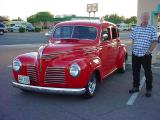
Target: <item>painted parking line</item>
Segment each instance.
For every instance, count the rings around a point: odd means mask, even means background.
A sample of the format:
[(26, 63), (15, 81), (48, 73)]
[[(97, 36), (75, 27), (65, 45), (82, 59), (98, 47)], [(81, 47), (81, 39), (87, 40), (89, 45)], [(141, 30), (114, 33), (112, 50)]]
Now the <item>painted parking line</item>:
[(158, 66), (153, 65), (152, 68), (159, 69), (160, 69), (160, 67)]
[(125, 63), (128, 65), (132, 65), (132, 63), (130, 62)]
[[(133, 93), (127, 102), (126, 105), (133, 105), (135, 101), (139, 94), (139, 92), (135, 92), (137, 93)], [(139, 89), (141, 90), (145, 82), (145, 75), (140, 82), (140, 88)]]

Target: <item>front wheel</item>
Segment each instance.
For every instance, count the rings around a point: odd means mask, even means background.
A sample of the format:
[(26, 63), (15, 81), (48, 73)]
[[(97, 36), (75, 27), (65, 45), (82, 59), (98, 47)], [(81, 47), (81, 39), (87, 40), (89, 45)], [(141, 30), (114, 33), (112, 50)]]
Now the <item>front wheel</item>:
[(86, 87), (86, 91), (84, 95), (85, 97), (90, 98), (94, 96), (96, 90), (97, 84), (97, 79), (96, 74), (93, 74), (91, 77), (91, 78), (88, 83)]

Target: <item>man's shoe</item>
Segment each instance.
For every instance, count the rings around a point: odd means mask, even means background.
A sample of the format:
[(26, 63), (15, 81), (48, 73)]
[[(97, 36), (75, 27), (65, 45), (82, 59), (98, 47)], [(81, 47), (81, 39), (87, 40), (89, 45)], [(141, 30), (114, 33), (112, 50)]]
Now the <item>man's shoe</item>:
[(134, 93), (139, 92), (139, 88), (133, 88), (129, 90), (130, 95), (131, 94)]
[(147, 91), (145, 95), (147, 97), (151, 97), (152, 95), (152, 91)]

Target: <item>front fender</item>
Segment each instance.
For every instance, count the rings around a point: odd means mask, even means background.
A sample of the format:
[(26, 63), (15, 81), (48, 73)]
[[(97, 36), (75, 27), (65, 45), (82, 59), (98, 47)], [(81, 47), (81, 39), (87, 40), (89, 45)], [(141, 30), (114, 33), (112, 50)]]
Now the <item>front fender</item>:
[(13, 68), (13, 64), (12, 62), (12, 67), (13, 73), (15, 80), (18, 80), (18, 76), (19, 74), (22, 75), (27, 75), (26, 69), (28, 68), (25, 66), (30, 65), (35, 65), (38, 57), (38, 53), (36, 52), (32, 52), (30, 53), (22, 54), (16, 57), (16, 59), (15, 57), (13, 61), (17, 59), (22, 63), (22, 65), (20, 71), (14, 71)]
[(37, 60), (38, 57), (38, 53), (36, 52), (29, 52), (31, 53), (22, 54), (18, 56), (15, 58), (14, 59), (14, 60), (19, 59), (20, 61), (21, 63), (22, 61), (22, 65), (31, 64), (35, 64)]
[[(65, 68), (66, 74), (66, 79), (68, 83), (68, 86), (72, 88), (79, 88), (86, 87), (86, 84), (87, 86), (89, 79), (90, 81), (91, 76), (95, 70), (99, 69), (101, 64), (101, 62), (99, 58), (100, 57), (98, 57), (94, 55), (85, 55), (83, 56), (76, 56), (76, 59), (73, 59), (73, 57), (69, 58), (65, 61), (63, 60), (65, 59), (58, 59), (53, 62), (54, 63), (49, 65), (52, 66), (60, 66), (60, 65), (65, 67), (66, 69)], [(81, 68), (81, 72), (80, 72), (79, 76), (75, 77), (72, 77), (69, 72), (69, 70), (70, 66), (74, 63), (77, 63), (80, 67)]]
[(88, 55), (90, 56), (85, 56), (84, 58), (78, 59), (79, 60), (75, 62), (78, 63), (82, 69), (82, 71), (80, 77), (82, 77), (86, 76), (86, 85), (90, 79), (92, 75), (95, 71), (99, 71), (101, 77), (101, 71), (100, 73), (101, 69), (101, 60), (98, 56), (92, 55)]

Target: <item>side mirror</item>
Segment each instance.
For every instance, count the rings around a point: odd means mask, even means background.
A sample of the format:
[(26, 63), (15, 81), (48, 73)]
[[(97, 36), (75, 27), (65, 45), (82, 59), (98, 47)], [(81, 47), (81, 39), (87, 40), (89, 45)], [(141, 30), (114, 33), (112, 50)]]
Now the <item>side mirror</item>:
[(108, 34), (103, 34), (102, 38), (104, 41), (108, 40)]

